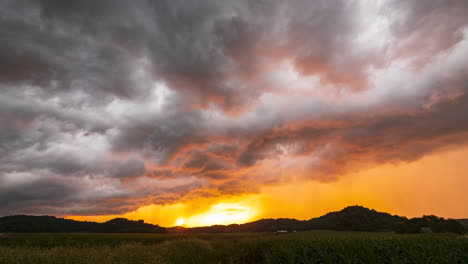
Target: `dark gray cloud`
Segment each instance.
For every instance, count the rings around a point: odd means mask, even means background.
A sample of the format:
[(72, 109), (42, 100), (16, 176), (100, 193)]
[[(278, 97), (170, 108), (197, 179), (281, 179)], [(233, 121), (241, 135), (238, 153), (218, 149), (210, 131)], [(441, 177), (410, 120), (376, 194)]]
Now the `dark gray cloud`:
[[(106, 97), (110, 95), (126, 98), (147, 95), (149, 88), (135, 82), (131, 73), (137, 65), (131, 64), (140, 58), (148, 59), (150, 72), (169, 83), (173, 89), (178, 89), (190, 94), (192, 103), (206, 106), (213, 104), (226, 110), (235, 112), (252, 103), (266, 89), (252, 82), (261, 73), (265, 65), (288, 53), (301, 71), (310, 74), (321, 73), (326, 80), (347, 84), (351, 79), (364, 78), (362, 72), (365, 65), (357, 67), (354, 54), (349, 54), (352, 39), (357, 32), (353, 15), (353, 5), (341, 0), (333, 0), (312, 5), (307, 1), (297, 1), (290, 5), (277, 1), (238, 1), (231, 3), (221, 3), (217, 1), (198, 1), (194, 2), (178, 1), (135, 1), (130, 4), (124, 1), (84, 1), (68, 4), (57, 1), (7, 1), (3, 13), (3, 20), (10, 25), (4, 29), (3, 56), (7, 68), (2, 73), (2, 78), (10, 82), (29, 82), (43, 84), (55, 83), (55, 92), (74, 89), (78, 86), (89, 95), (88, 101), (93, 101), (93, 96)], [(29, 2), (30, 10), (23, 12)], [(350, 73), (350, 63), (354, 66)]]
[(209, 0), (191, 1), (111, 1), (5, 0), (0, 3), (0, 157), (0, 213), (106, 214), (123, 213), (151, 203), (172, 203), (194, 198), (255, 192), (262, 186), (288, 181), (287, 170), (307, 179), (330, 181), (350, 171), (387, 162), (412, 161), (439, 150), (466, 143), (467, 124), (468, 61), (468, 6), (464, 0), (388, 1), (308, 1), (250, 0), (228, 1)]
[(79, 192), (79, 188), (71, 183), (57, 179), (39, 179), (16, 184), (13, 186), (3, 185), (0, 189), (0, 201), (2, 205), (0, 209), (0, 214), (12, 214), (23, 213), (24, 208), (28, 208), (28, 212), (39, 213), (48, 213), (49, 210), (55, 207), (61, 208), (65, 208), (70, 205), (69, 203)]
[(112, 176), (119, 178), (130, 178), (142, 176), (146, 171), (144, 162), (136, 157), (132, 157), (124, 162), (115, 164), (116, 165), (109, 169), (112, 170)]

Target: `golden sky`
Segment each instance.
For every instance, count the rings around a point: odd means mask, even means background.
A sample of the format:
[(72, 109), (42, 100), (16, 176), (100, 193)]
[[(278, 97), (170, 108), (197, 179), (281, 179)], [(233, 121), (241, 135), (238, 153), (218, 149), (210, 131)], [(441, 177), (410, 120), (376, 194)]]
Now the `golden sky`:
[(323, 183), (311, 181), (299, 181), (277, 186), (265, 187), (257, 194), (243, 195), (219, 199), (200, 199), (189, 202), (162, 206), (151, 205), (142, 207), (135, 211), (121, 215), (97, 216), (69, 216), (68, 218), (79, 220), (97, 221), (101, 222), (109, 220), (115, 217), (124, 217), (135, 220), (143, 219), (147, 222), (167, 227), (181, 224), (185, 226), (198, 226), (218, 224), (243, 223), (263, 218), (285, 218), (308, 219), (319, 216), (331, 211), (336, 211), (351, 205), (360, 205), (381, 211), (409, 217), (418, 217), (428, 213), (448, 218), (463, 218), (468, 216), (468, 207), (465, 202), (468, 183), (468, 163), (466, 159), (468, 155), (468, 146), (453, 150), (449, 150), (429, 155), (417, 161), (407, 163), (403, 162), (382, 165), (340, 177), (338, 181)]

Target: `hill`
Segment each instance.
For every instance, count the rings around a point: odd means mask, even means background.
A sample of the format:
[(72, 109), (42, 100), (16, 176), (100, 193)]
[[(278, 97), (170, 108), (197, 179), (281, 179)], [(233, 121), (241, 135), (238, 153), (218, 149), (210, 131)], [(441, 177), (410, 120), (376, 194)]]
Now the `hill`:
[(299, 231), (306, 230), (306, 221), (302, 221), (294, 219), (281, 218), (279, 219), (261, 219), (256, 221), (243, 224), (219, 225), (200, 227), (185, 228), (183, 227), (176, 227), (168, 228), (167, 231), (171, 233), (189, 233), (193, 234), (198, 233), (223, 233), (246, 232), (275, 232), (279, 230), (290, 231)]
[(340, 230), (363, 231), (390, 231), (395, 223), (406, 220), (405, 217), (398, 216), (380, 212), (360, 206), (349, 206), (340, 211), (327, 213), (326, 215), (316, 218), (311, 219), (306, 223), (307, 229), (317, 229)]
[(351, 206), (337, 212), (332, 212), (320, 217), (302, 221), (300, 220), (283, 218), (275, 219), (264, 219), (240, 225), (235, 224), (224, 226), (220, 225), (205, 227), (183, 228), (179, 227), (167, 229), (170, 232), (181, 233), (219, 233), (242, 232), (275, 232), (280, 230), (289, 232), (293, 231), (314, 230), (337, 230), (360, 231), (391, 231), (395, 223), (406, 220), (406, 218), (399, 216), (394, 216), (387, 213), (383, 213), (360, 206)]
[(53, 217), (55, 216), (38, 216), (17, 215), (13, 216), (8, 216), (0, 218), (0, 232), (23, 232), (30, 233), (39, 232), (49, 232), (53, 233), (68, 232), (102, 233), (161, 233), (165, 232), (165, 229), (155, 225), (144, 223), (144, 220), (134, 221), (128, 220), (124, 218), (117, 218), (104, 223), (100, 223), (83, 221), (78, 221)]
[(104, 223), (88, 222), (77, 221), (49, 216), (33, 216), (21, 215), (0, 217), (0, 232), (73, 232), (104, 233), (185, 233), (223, 233), (246, 232), (288, 232), (310, 230), (371, 231), (394, 231), (398, 233), (418, 233), (428, 228), (433, 232), (448, 232), (463, 233), (464, 229), (460, 222), (453, 220), (448, 220), (434, 216), (424, 216), (420, 218), (407, 219), (407, 218), (377, 211), (360, 206), (351, 206), (336, 212), (331, 212), (319, 217), (308, 220), (301, 220), (284, 218), (274, 219), (263, 219), (243, 224), (219, 225), (192, 228), (178, 227), (165, 228), (155, 225), (146, 223), (142, 220), (134, 221), (123, 218), (116, 218)]

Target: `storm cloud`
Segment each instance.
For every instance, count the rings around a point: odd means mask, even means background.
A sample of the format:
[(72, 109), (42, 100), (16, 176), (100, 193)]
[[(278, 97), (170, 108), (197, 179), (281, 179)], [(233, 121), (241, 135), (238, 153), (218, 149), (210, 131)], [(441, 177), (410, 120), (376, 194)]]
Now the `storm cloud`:
[(282, 1), (277, 0), (117, 1), (0, 0), (0, 215), (17, 213), (90, 215), (124, 213), (149, 204), (169, 204), (191, 199), (257, 192), (263, 186), (285, 183), (297, 177), (317, 181), (333, 181), (347, 173), (389, 162), (410, 162), (434, 152), (468, 143), (468, 3), (463, 0), (310, 1), (306, 0)]

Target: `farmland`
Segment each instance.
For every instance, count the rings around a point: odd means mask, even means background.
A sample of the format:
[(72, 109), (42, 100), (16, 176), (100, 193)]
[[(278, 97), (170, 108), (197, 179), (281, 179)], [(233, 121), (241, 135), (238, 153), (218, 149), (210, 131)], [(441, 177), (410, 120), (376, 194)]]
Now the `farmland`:
[(447, 234), (421, 234), (401, 235), (388, 233), (343, 232), (328, 231), (310, 231), (279, 235), (268, 233), (202, 234), (187, 235), (165, 234), (24, 234), (6, 234), (0, 237), (0, 263), (97, 263), (101, 264), (112, 263), (390, 263), (468, 263), (468, 240), (466, 236)]

